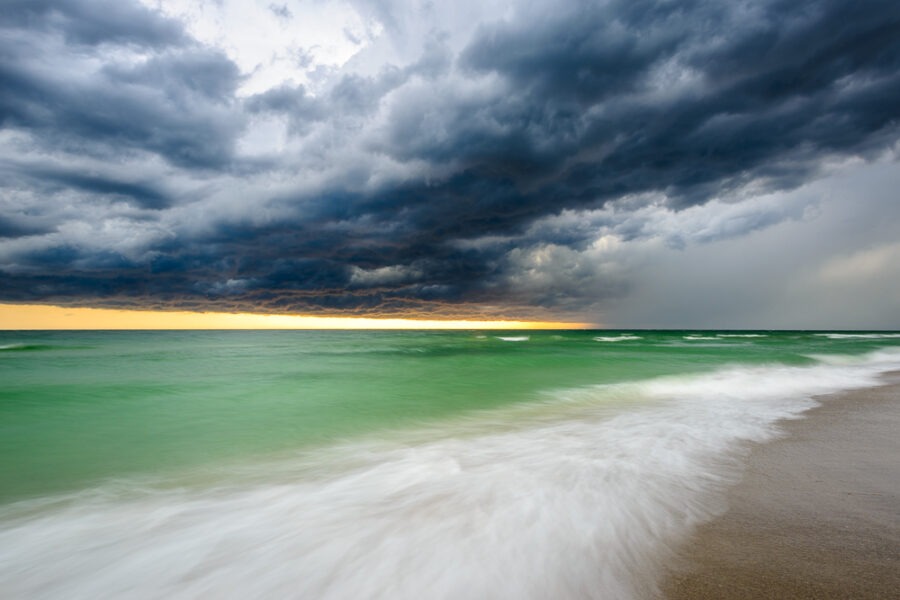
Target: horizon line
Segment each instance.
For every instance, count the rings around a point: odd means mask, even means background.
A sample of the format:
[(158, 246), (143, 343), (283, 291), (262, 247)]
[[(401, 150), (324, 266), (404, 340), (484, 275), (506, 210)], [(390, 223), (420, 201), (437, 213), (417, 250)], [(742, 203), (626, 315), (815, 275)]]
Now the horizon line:
[(551, 330), (596, 328), (598, 324), (582, 322), (534, 321), (507, 319), (424, 319), (412, 317), (352, 317), (219, 312), (209, 311), (176, 311), (82, 307), (72, 307), (38, 304), (0, 304), (0, 330), (12, 331), (173, 330), (335, 330), (468, 329), (544, 329)]

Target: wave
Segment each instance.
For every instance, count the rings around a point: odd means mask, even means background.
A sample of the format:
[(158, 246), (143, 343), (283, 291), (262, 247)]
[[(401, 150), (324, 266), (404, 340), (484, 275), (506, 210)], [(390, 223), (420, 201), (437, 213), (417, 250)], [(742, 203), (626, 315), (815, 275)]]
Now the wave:
[(841, 339), (889, 339), (900, 338), (900, 333), (817, 333), (816, 336), (825, 337), (836, 340)]
[(692, 341), (709, 340), (718, 340), (719, 338), (715, 336), (688, 335), (683, 337), (684, 340)]
[(345, 444), (234, 472), (226, 483), (206, 486), (162, 487), (138, 495), (108, 487), (62, 499), (26, 502), (0, 510), (0, 589), (5, 597), (86, 598), (290, 597), (315, 599), (376, 598), (485, 598), (512, 599), (637, 598), (652, 594), (659, 572), (695, 525), (722, 511), (723, 491), (739, 477), (741, 445), (776, 437), (778, 420), (797, 417), (816, 404), (815, 395), (878, 384), (879, 373), (900, 367), (900, 352), (881, 351), (852, 364), (817, 364), (810, 366), (734, 366), (704, 374), (550, 391), (539, 402), (483, 412), (394, 437)]
[(0, 345), (0, 351), (6, 352), (25, 351), (34, 351), (54, 349), (54, 346), (42, 344), (9, 343), (11, 344), (6, 344)]
[(609, 342), (630, 341), (643, 339), (642, 337), (631, 334), (622, 334), (618, 336), (599, 336), (592, 338), (596, 341)]
[(722, 338), (756, 338), (769, 337), (765, 334), (717, 334), (717, 337)]
[(530, 336), (497, 336), (497, 339), (505, 341), (513, 342), (522, 341), (528, 341), (530, 338)]

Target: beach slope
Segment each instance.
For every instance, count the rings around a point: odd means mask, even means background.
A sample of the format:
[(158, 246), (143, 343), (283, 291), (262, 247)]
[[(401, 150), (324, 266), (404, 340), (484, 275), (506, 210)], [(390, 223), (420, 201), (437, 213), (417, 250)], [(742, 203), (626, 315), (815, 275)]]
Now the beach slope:
[(664, 596), (672, 600), (727, 598), (731, 599), (840, 598), (897, 598), (900, 590), (900, 376), (895, 372), (883, 387), (838, 394), (824, 398), (823, 405), (807, 413), (804, 419), (784, 423), (785, 437), (770, 443), (753, 446), (743, 480), (729, 492), (727, 512), (701, 527), (682, 553), (678, 565), (669, 574), (664, 585)]

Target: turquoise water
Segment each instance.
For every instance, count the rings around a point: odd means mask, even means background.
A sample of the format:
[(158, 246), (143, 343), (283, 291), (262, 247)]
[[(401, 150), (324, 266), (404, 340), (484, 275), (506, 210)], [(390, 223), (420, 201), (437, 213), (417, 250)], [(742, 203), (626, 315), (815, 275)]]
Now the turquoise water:
[[(52, 578), (30, 572), (25, 561), (50, 561), (59, 547), (82, 557), (54, 581), (65, 582), (51, 597), (104, 597), (113, 592), (84, 573), (120, 554), (142, 556), (135, 548), (169, 548), (174, 556), (209, 557), (223, 544), (248, 544), (230, 558), (219, 557), (182, 575), (200, 587), (169, 581), (174, 568), (146, 558), (147, 581), (122, 564), (121, 577), (138, 597), (197, 597), (227, 584), (237, 597), (270, 597), (288, 585), (296, 597), (422, 597), (504, 597), (585, 597), (565, 586), (609, 569), (605, 590), (623, 597), (639, 592), (630, 573), (654, 568), (660, 526), (643, 531), (640, 523), (694, 522), (706, 514), (706, 502), (730, 477), (721, 464), (743, 442), (769, 439), (779, 419), (795, 417), (814, 404), (813, 394), (876, 384), (878, 373), (900, 367), (900, 334), (874, 332), (602, 331), (429, 332), (293, 331), (0, 332), (0, 543), (19, 548), (15, 555), (0, 555), (0, 580), (6, 568), (8, 597), (28, 597)], [(327, 571), (350, 556), (382, 585), (378, 594), (366, 583), (305, 576), (308, 585), (296, 588), (302, 562)], [(106, 530), (104, 523), (80, 520), (90, 513), (144, 528), (138, 538)], [(505, 587), (489, 573), (521, 574), (530, 569), (554, 586), (524, 577), (521, 587)], [(414, 576), (397, 566), (422, 544), (442, 547), (433, 557), (411, 554), (420, 564)], [(183, 533), (201, 527), (189, 540), (161, 527), (159, 515), (173, 515)], [(556, 563), (536, 547), (584, 556), (576, 565)], [(600, 539), (633, 562), (625, 566), (594, 550)], [(457, 560), (461, 578), (442, 582), (438, 563)], [(578, 515), (587, 526), (557, 540), (560, 527)], [(237, 521), (243, 528), (222, 538), (208, 532)], [(492, 535), (472, 547), (471, 527)], [(284, 522), (304, 524), (291, 538), (283, 532)], [(362, 534), (373, 548), (372, 555), (359, 555)], [(272, 563), (273, 546), (292, 558)], [(86, 543), (106, 538), (108, 553)], [(612, 513), (625, 521), (607, 532)], [(230, 565), (227, 578), (212, 565)], [(235, 569), (231, 558), (254, 568)], [(134, 515), (157, 515), (145, 523)]]
[[(641, 379), (662, 375), (704, 372), (729, 363), (757, 364), (775, 362), (798, 365), (813, 363), (810, 354), (833, 352), (860, 354), (885, 345), (885, 338), (847, 338), (836, 340), (804, 333), (767, 333), (761, 338), (719, 338), (720, 332), (639, 332), (639, 340), (597, 341), (597, 337), (619, 338), (624, 332), (467, 332), (166, 331), (160, 332), (6, 332), (0, 336), (0, 465), (0, 501), (91, 485), (105, 478), (215, 463), (342, 439), (383, 429), (437, 420), (464, 412), (535, 400), (540, 391)], [(688, 337), (715, 337), (708, 341)]]

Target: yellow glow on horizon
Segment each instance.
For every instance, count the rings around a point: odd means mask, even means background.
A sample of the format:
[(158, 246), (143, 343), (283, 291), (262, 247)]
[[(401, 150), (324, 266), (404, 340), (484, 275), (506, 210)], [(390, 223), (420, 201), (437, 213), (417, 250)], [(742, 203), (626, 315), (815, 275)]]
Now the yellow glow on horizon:
[(397, 318), (327, 317), (208, 312), (127, 310), (79, 307), (75, 308), (41, 305), (0, 304), (0, 330), (67, 330), (90, 329), (581, 329), (591, 327), (589, 323), (563, 323), (559, 322), (487, 320), (428, 320)]

